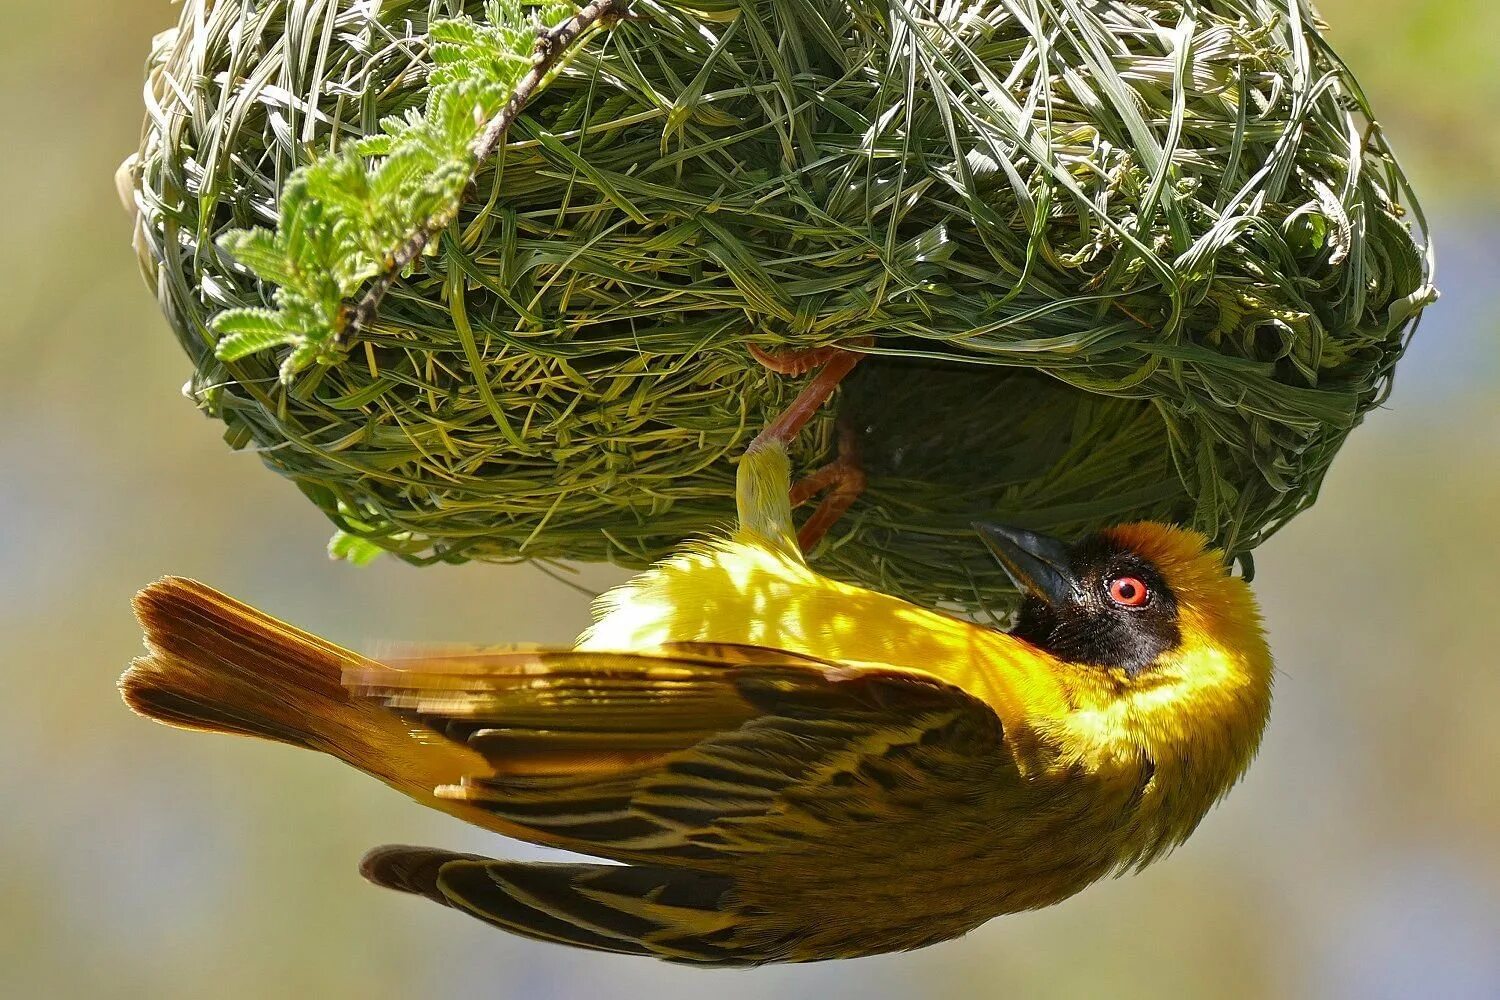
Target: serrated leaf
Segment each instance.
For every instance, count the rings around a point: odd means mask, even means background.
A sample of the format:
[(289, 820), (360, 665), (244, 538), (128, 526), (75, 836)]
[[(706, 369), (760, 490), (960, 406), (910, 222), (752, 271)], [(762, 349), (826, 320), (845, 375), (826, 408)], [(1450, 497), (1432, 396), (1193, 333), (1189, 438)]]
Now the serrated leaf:
[(391, 135), (373, 135), (356, 141), (346, 148), (352, 149), (359, 156), (368, 158), (388, 155), (395, 147), (395, 138)]
[(234, 334), (275, 332), (284, 334), (288, 332), (280, 312), (268, 309), (252, 308), (229, 309), (215, 316), (209, 327), (222, 336)]
[(222, 361), (233, 362), (258, 352), (287, 344), (297, 339), (296, 335), (279, 328), (268, 328), (257, 330), (248, 330), (227, 334), (215, 346), (215, 356)]
[(346, 143), (338, 153), (324, 157), (294, 172), (281, 190), (277, 228), (232, 231), (220, 239), (219, 246), (262, 281), (274, 285), (275, 310), (230, 310), (215, 318), (212, 328), (222, 336), (215, 351), (227, 361), (277, 346), (292, 345), (279, 370), (284, 383), (314, 363), (335, 363), (343, 352), (337, 341), (346, 315), (345, 303), (388, 267), (398, 247), (424, 228), (446, 224), (455, 214), (475, 166), (472, 145), (479, 131), (510, 97), (530, 63), (538, 23), (558, 22), (573, 11), (569, 4), (548, 0), (532, 10), (516, 0), (487, 5), (487, 23), (464, 17), (435, 21), (428, 30), (434, 64), (425, 109), (382, 119), (377, 134)]
[(259, 280), (278, 285), (287, 285), (293, 281), (293, 273), (289, 267), (286, 254), (279, 245), (274, 233), (263, 228), (232, 230), (223, 234), (218, 241), (218, 246), (233, 259), (253, 273)]
[(296, 374), (315, 363), (320, 353), (320, 348), (318, 343), (309, 340), (298, 344), (288, 357), (284, 360), (279, 370), (279, 380), (286, 385), (292, 382)]

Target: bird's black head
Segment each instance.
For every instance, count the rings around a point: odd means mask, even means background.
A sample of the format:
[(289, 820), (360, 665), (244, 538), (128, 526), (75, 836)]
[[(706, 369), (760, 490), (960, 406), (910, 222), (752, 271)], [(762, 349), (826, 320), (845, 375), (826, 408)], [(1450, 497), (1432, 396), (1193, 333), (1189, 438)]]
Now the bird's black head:
[(991, 524), (975, 524), (975, 528), (1025, 596), (1013, 634), (1066, 661), (1138, 673), (1181, 643), (1177, 599), (1156, 566), (1148, 559), (1108, 533), (1093, 534), (1071, 546), (1049, 536)]

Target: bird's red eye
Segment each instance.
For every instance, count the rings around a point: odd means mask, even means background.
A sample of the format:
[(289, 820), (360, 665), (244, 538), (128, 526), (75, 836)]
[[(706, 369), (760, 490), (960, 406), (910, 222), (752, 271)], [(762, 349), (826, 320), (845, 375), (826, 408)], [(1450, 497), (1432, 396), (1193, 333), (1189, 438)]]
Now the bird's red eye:
[(1112, 579), (1109, 585), (1109, 596), (1118, 605), (1129, 607), (1140, 607), (1147, 603), (1150, 593), (1145, 583), (1138, 578), (1129, 576)]

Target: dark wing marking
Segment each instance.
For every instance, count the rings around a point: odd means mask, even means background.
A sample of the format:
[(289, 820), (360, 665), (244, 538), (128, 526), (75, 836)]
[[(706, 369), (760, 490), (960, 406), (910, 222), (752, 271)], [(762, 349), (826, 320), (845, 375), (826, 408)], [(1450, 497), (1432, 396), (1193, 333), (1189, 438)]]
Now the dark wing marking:
[[(1003, 751), (1000, 722), (986, 704), (934, 677), (874, 665), (839, 665), (775, 650), (724, 645), (680, 644), (653, 654), (522, 651), (409, 662), (402, 668), (360, 668), (345, 676), (349, 688), (483, 753), (495, 770), (437, 790), (442, 797), (465, 800), (523, 828), (604, 857), (701, 863), (806, 837), (806, 824), (769, 821), (774, 813), (792, 809), (817, 822), (840, 823), (878, 817), (865, 806), (873, 800), (889, 815), (910, 815), (931, 803), (933, 782), (951, 789)], [(770, 840), (749, 826), (774, 827)]]
[(649, 866), (529, 863), (494, 860), (422, 847), (386, 846), (369, 853), (361, 865), (362, 874), (375, 884), (422, 896), (470, 914), (493, 925), (530, 938), (612, 953), (657, 957), (671, 961), (711, 965), (747, 965), (774, 958), (764, 945), (749, 953), (734, 942), (743, 919), (731, 910), (732, 880), (725, 876)]

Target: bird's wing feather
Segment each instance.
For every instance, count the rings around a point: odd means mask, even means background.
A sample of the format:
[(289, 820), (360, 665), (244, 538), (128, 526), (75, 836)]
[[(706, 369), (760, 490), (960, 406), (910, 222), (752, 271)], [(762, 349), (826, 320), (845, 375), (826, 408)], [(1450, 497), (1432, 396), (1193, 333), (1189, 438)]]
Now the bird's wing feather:
[[(494, 773), (471, 775), (438, 793), (476, 805), (547, 840), (606, 857), (706, 862), (766, 845), (751, 827), (774, 811), (792, 810), (831, 821), (852, 802), (869, 803), (872, 784), (885, 808), (920, 810), (931, 791), (925, 779), (993, 759), (1003, 748), (1000, 722), (986, 704), (927, 674), (885, 666), (834, 664), (776, 650), (716, 644), (680, 644), (647, 654), (530, 650), (450, 657), (354, 670), (344, 679), (347, 687), (485, 755)], [(793, 838), (797, 823), (770, 825)]]
[(734, 728), (758, 712), (735, 685), (741, 670), (758, 666), (781, 672), (830, 670), (836, 666), (791, 653), (748, 646), (713, 644), (680, 644), (653, 653), (607, 653), (535, 648), (414, 654), (346, 671), (344, 685), (448, 736), (490, 750), (496, 766), (507, 772), (528, 772), (528, 763), (553, 753), (681, 748), (720, 730)]
[(732, 910), (733, 879), (725, 876), (664, 867), (514, 862), (415, 846), (391, 845), (372, 850), (360, 866), (366, 878), (379, 885), (426, 897), (522, 936), (610, 953), (649, 956), (701, 965), (746, 965), (769, 960), (778, 943), (762, 938), (749, 950), (743, 940), (742, 919)]

